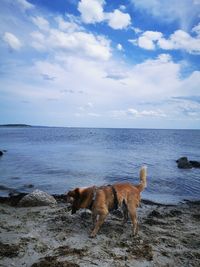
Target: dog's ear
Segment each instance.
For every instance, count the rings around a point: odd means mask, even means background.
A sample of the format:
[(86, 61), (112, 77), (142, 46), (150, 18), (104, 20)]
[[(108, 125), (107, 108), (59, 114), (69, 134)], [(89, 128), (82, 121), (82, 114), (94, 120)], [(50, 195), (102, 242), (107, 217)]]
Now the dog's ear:
[(79, 187), (78, 189), (77, 187), (76, 189), (69, 191), (64, 194), (66, 202), (71, 203), (71, 205), (74, 201), (79, 199), (80, 197)]
[(72, 206), (72, 214), (75, 214), (78, 209), (79, 211), (80, 207), (80, 192), (79, 188), (77, 188), (73, 190), (73, 198), (74, 200)]
[(80, 194), (79, 188), (75, 188), (74, 190), (70, 191), (67, 192), (66, 195), (67, 196), (75, 198), (78, 198)]
[(77, 199), (80, 197), (80, 192), (79, 188), (76, 188), (74, 191), (74, 198)]

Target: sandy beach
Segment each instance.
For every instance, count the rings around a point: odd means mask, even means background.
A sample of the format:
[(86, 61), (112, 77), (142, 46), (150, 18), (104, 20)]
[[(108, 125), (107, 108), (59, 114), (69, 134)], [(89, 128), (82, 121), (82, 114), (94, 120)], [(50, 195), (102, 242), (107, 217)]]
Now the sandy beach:
[(1, 199), (0, 210), (0, 266), (5, 267), (17, 266), (44, 267), (57, 266), (61, 267), (90, 266), (138, 266), (142, 267), (147, 266), (188, 266), (200, 266), (200, 202), (187, 202), (179, 204), (175, 206), (169, 206), (152, 203), (148, 201), (143, 201), (138, 211), (139, 223), (140, 228), (139, 233), (136, 237), (132, 236), (130, 221), (123, 225), (122, 215), (118, 210), (109, 215), (96, 238), (92, 239), (88, 237), (91, 229), (91, 215), (89, 211), (85, 210), (80, 211), (76, 214), (72, 216), (69, 206), (59, 199), (58, 204), (53, 206), (41, 207), (18, 207), (16, 198), (14, 202), (9, 199)]

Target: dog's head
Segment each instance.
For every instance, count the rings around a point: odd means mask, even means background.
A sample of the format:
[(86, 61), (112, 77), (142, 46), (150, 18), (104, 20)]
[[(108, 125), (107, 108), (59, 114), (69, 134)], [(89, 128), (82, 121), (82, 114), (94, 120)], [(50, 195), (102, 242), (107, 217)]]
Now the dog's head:
[(72, 210), (72, 214), (76, 213), (76, 211), (80, 209), (80, 193), (79, 188), (77, 188), (73, 190), (67, 192), (66, 197), (66, 202), (71, 204)]
[(88, 208), (88, 206), (90, 203), (92, 198), (92, 194), (94, 189), (94, 187), (88, 187), (86, 188), (75, 188), (74, 190), (70, 191), (66, 194), (66, 201), (71, 204), (72, 210), (72, 214), (76, 213), (76, 211), (82, 208)]
[(76, 188), (76, 189), (69, 191), (65, 193), (65, 198), (67, 203), (73, 204), (73, 203), (76, 197), (77, 198), (79, 195), (79, 188)]

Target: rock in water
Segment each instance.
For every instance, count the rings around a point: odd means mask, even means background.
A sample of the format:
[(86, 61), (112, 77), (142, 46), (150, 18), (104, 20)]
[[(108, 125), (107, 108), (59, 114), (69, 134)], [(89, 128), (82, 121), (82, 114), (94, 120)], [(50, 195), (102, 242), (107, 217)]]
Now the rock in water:
[(178, 168), (189, 169), (193, 167), (196, 168), (200, 168), (200, 162), (198, 161), (189, 161), (187, 157), (182, 157), (177, 160), (176, 161), (178, 165)]
[(41, 191), (37, 189), (38, 190), (35, 190), (31, 193), (25, 196), (20, 200), (19, 205), (20, 206), (28, 207), (35, 206), (46, 206), (54, 204), (58, 203), (57, 202), (54, 197), (50, 195), (45, 192)]
[(187, 169), (193, 168), (192, 167), (192, 166), (190, 162), (188, 161), (187, 157), (182, 157), (180, 158), (176, 161), (178, 165), (178, 168)]
[(200, 162), (196, 161), (190, 161), (190, 163), (192, 166), (192, 167), (196, 168), (200, 168)]
[(3, 152), (1, 150), (0, 152), (0, 156), (3, 156)]

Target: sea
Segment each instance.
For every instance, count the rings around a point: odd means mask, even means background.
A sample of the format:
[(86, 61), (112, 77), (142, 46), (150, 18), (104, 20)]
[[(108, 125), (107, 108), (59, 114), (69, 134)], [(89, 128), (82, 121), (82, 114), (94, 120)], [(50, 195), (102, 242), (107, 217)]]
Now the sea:
[(52, 194), (62, 194), (73, 188), (97, 185), (97, 186), (111, 184), (118, 182), (130, 182), (134, 184), (139, 183), (139, 171), (142, 165), (147, 165), (147, 187), (142, 193), (142, 198), (148, 200), (160, 203), (169, 204), (175, 204), (187, 200), (200, 200), (200, 169), (181, 169), (177, 168), (176, 160), (183, 156), (187, 156), (189, 160), (195, 160), (200, 161), (200, 130), (173, 130), (151, 129), (114, 129), (92, 128), (42, 127), (0, 127), (0, 150), (5, 150), (4, 154), (0, 159), (0, 196), (6, 196), (10, 193), (23, 192), (30, 192), (35, 189), (39, 189)]

